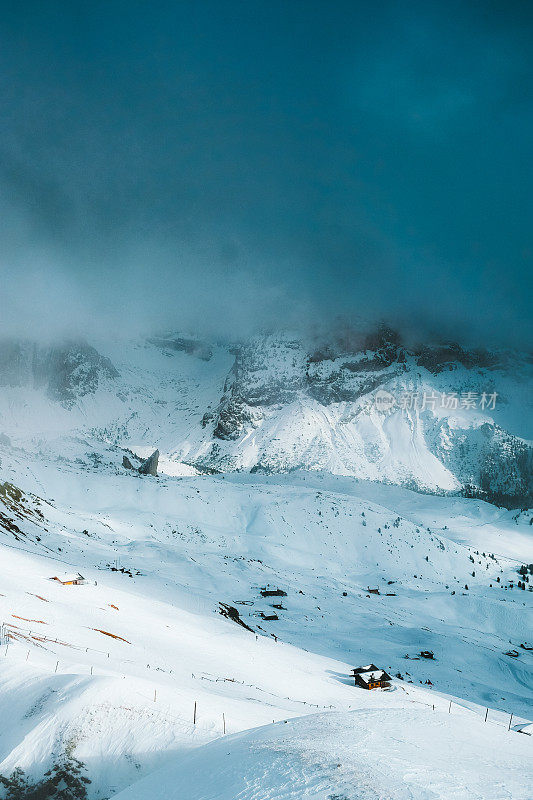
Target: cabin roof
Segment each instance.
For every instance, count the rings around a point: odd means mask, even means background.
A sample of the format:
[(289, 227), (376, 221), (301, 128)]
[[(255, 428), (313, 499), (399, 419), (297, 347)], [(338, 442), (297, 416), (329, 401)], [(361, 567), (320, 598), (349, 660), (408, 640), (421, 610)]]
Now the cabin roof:
[(351, 671), (355, 674), (359, 674), (367, 672), (372, 670), (376, 672), (379, 668), (375, 665), (371, 663), (371, 664), (352, 669), (354, 670)]
[(366, 683), (370, 683), (389, 679), (389, 676), (383, 671), (385, 670), (373, 670), (357, 674), (357, 677)]

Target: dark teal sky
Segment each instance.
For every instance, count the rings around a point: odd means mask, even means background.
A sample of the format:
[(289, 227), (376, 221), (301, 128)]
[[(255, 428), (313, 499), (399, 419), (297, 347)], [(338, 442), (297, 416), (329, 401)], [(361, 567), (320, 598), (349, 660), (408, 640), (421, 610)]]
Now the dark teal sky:
[(531, 346), (533, 231), (533, 13), (527, 3), (220, 2), (131, 3), (2, 3), (0, 22), (0, 204), (5, 328), (32, 322), (41, 329), (119, 321), (122, 326), (197, 325), (223, 332), (268, 324), (294, 324), (357, 311), (404, 320), (449, 335)]

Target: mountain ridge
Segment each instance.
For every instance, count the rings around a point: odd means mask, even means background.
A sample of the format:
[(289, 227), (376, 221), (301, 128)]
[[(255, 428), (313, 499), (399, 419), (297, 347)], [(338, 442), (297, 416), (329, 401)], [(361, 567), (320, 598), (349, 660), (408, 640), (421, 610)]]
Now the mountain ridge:
[[(245, 342), (228, 344), (172, 333), (139, 342), (59, 345), (43, 351), (28, 343), (0, 342), (0, 358), (5, 369), (2, 385), (11, 389), (11, 401), (29, 405), (28, 392), (41, 392), (72, 414), (66, 427), (135, 451), (136, 446), (158, 448), (171, 460), (184, 463), (201, 472), (288, 472), (308, 469), (396, 484), (428, 493), (464, 493), (514, 508), (533, 505), (533, 446), (524, 435), (533, 406), (527, 390), (533, 382), (533, 364), (529, 356), (508, 351), (467, 350), (455, 343), (407, 345), (393, 329), (382, 325), (366, 334), (349, 331), (320, 340), (289, 332), (257, 335)], [(17, 417), (12, 408), (0, 416), (2, 431), (16, 437)]]

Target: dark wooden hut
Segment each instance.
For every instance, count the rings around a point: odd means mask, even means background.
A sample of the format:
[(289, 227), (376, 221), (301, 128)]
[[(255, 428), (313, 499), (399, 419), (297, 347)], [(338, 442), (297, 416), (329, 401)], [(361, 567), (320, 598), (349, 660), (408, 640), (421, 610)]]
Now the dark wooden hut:
[(391, 676), (383, 670), (378, 668), (373, 664), (362, 667), (356, 668), (352, 671), (355, 686), (369, 690), (386, 687), (390, 686)]

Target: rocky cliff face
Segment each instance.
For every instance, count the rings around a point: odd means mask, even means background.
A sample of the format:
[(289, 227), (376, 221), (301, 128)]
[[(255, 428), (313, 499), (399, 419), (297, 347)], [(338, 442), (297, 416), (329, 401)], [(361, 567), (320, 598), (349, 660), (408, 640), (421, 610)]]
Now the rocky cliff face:
[(1, 340), (0, 345), (0, 386), (25, 387), (36, 389), (44, 389), (49, 398), (67, 405), (71, 404), (78, 398), (90, 393), (94, 393), (100, 384), (107, 380), (112, 380), (117, 377), (118, 373), (109, 360), (101, 355), (92, 347), (85, 343), (70, 343), (45, 347), (31, 342), (15, 340)]
[(407, 347), (397, 333), (384, 326), (365, 336), (352, 334), (317, 344), (307, 342), (299, 336), (277, 335), (258, 337), (239, 347), (218, 408), (204, 415), (203, 425), (211, 443), (203, 447), (195, 462), (199, 468), (280, 472), (301, 468), (326, 470), (361, 478), (398, 483), (426, 491), (469, 491), (492, 500), (519, 505), (532, 503), (533, 451), (530, 443), (498, 423), (498, 416), (507, 419), (528, 413), (519, 407), (525, 395), (514, 382), (531, 385), (532, 373), (530, 359), (506, 353), (466, 350), (454, 343)]
[(371, 337), (376, 349), (370, 351), (362, 340), (360, 350), (347, 350), (345, 342), (336, 342), (315, 350), (298, 337), (278, 336), (257, 337), (237, 350), (233, 369), (226, 382), (224, 394), (219, 407), (214, 432), (215, 438), (236, 440), (249, 425), (257, 425), (264, 416), (264, 410), (289, 404), (301, 398), (309, 397), (325, 407), (337, 403), (352, 403), (406, 370), (404, 352), (392, 341), (394, 334), (384, 329), (382, 337)]
[(533, 505), (533, 448), (529, 442), (525, 441), (490, 422), (484, 422), (474, 428), (452, 429), (446, 420), (441, 425), (446, 445), (436, 445), (434, 451), (437, 456), (456, 476), (467, 493), (498, 504), (514, 507), (528, 507)]
[(223, 440), (235, 440), (250, 427), (255, 427), (261, 423), (265, 409), (290, 403), (305, 389), (306, 382), (305, 369), (305, 355), (298, 340), (290, 337), (258, 337), (248, 344), (237, 348), (234, 365), (224, 387), (224, 393), (215, 417), (214, 437)]

